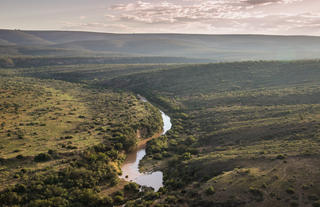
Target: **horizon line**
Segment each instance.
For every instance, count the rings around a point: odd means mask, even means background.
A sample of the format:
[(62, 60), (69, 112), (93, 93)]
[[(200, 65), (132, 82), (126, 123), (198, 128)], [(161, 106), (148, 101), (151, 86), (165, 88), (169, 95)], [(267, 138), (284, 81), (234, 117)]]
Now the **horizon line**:
[(214, 36), (269, 36), (290, 37), (320, 37), (320, 35), (308, 35), (288, 34), (273, 34), (253, 33), (221, 33), (223, 34), (215, 33), (173, 33), (167, 32), (163, 33), (159, 32), (160, 33), (154, 32), (134, 32), (130, 33), (126, 32), (123, 33), (119, 32), (118, 33), (112, 32), (92, 31), (86, 30), (70, 30), (50, 29), (16, 29), (0, 28), (0, 32), (1, 30), (11, 31), (15, 31), (36, 32), (78, 32), (89, 33), (104, 34), (125, 35), (177, 35), (193, 35)]

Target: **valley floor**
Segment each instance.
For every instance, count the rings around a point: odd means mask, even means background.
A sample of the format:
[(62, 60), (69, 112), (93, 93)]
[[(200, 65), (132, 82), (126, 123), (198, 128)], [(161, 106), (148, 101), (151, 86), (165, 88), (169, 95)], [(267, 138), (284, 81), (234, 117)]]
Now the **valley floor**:
[[(1, 157), (2, 179), (11, 174), (16, 175), (5, 184), (18, 184), (8, 188), (4, 185), (0, 200), (9, 206), (19, 204), (36, 206), (46, 202), (53, 204), (58, 197), (63, 206), (115, 206), (124, 204), (128, 206), (214, 206), (220, 207), (245, 206), (320, 206), (320, 61), (267, 62), (263, 61), (188, 65), (160, 65), (144, 64), (122, 65), (78, 65), (9, 69), (0, 69), (2, 83), (1, 116), (6, 119), (1, 132)], [(140, 166), (142, 170), (160, 170), (164, 172), (164, 187), (157, 192), (145, 188), (139, 193), (139, 186), (133, 183), (127, 184), (117, 180), (118, 166), (124, 160), (123, 152), (128, 151), (136, 142), (136, 130), (144, 128), (144, 138), (160, 129), (161, 118), (154, 106), (140, 102), (133, 94), (141, 94), (172, 118), (173, 127), (165, 136), (147, 142), (147, 155)], [(50, 131), (54, 123), (66, 123), (58, 130)], [(18, 102), (13, 94), (29, 94)], [(31, 98), (36, 94), (42, 94), (40, 99)], [(18, 92), (23, 89), (31, 92)], [(22, 131), (24, 137), (18, 138)], [(36, 158), (39, 153), (46, 154)], [(20, 202), (14, 203), (15, 197)], [(13, 169), (20, 164), (21, 168)], [(26, 177), (23, 168), (28, 172)], [(33, 105), (36, 99), (39, 103)], [(75, 198), (75, 194), (82, 195)]]

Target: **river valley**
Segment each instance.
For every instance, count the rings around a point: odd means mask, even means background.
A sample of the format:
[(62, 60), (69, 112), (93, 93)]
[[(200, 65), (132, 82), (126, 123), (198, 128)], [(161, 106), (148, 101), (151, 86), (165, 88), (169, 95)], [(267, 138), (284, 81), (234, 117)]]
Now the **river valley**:
[[(146, 144), (144, 141), (144, 143), (138, 146), (135, 150), (128, 154), (126, 159), (122, 167), (122, 170), (123, 174), (119, 177), (129, 181), (134, 182), (140, 185), (154, 188), (155, 192), (156, 191), (160, 190), (158, 189), (163, 186), (163, 174), (161, 171), (157, 171), (146, 173), (141, 173), (139, 170), (139, 163), (143, 158), (146, 154)], [(161, 135), (162, 135), (166, 134), (168, 130), (170, 130), (172, 126), (171, 121), (169, 116), (167, 116), (164, 112), (160, 111), (162, 116), (163, 124), (163, 131)], [(153, 137), (156, 138), (158, 137)]]

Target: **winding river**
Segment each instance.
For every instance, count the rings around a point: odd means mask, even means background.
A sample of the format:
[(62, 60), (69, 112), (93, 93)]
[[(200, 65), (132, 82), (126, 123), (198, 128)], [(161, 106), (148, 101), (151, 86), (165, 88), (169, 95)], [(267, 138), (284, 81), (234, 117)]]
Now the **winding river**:
[[(127, 155), (127, 157), (122, 167), (122, 170), (123, 174), (119, 177), (129, 181), (134, 182), (140, 185), (154, 188), (155, 192), (156, 191), (160, 190), (158, 189), (163, 186), (163, 174), (161, 171), (157, 171), (148, 173), (140, 173), (139, 168), (139, 163), (143, 158), (146, 154), (146, 142), (144, 142), (144, 143), (138, 146), (137, 149)], [(165, 114), (164, 112), (160, 111), (162, 116), (163, 124), (163, 130), (162, 135), (166, 134), (167, 131), (171, 129), (172, 125), (171, 122), (170, 117)], [(146, 102), (146, 99), (142, 100)]]

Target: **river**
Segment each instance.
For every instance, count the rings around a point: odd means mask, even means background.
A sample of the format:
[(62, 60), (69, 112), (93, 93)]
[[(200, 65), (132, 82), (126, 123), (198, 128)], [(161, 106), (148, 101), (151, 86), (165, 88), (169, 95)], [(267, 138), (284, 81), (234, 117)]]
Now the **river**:
[[(163, 186), (163, 173), (160, 171), (156, 171), (148, 173), (140, 173), (139, 168), (139, 163), (143, 158), (146, 154), (146, 145), (145, 143), (141, 145), (137, 148), (137, 149), (127, 155), (127, 157), (122, 167), (122, 172), (123, 174), (119, 177), (128, 181), (134, 182), (140, 185), (154, 188), (155, 192), (156, 191), (160, 190), (158, 189)], [(164, 112), (160, 111), (162, 116), (163, 124), (163, 130), (162, 135), (166, 134), (168, 130), (170, 130), (172, 126), (171, 122), (170, 117), (165, 114)]]

